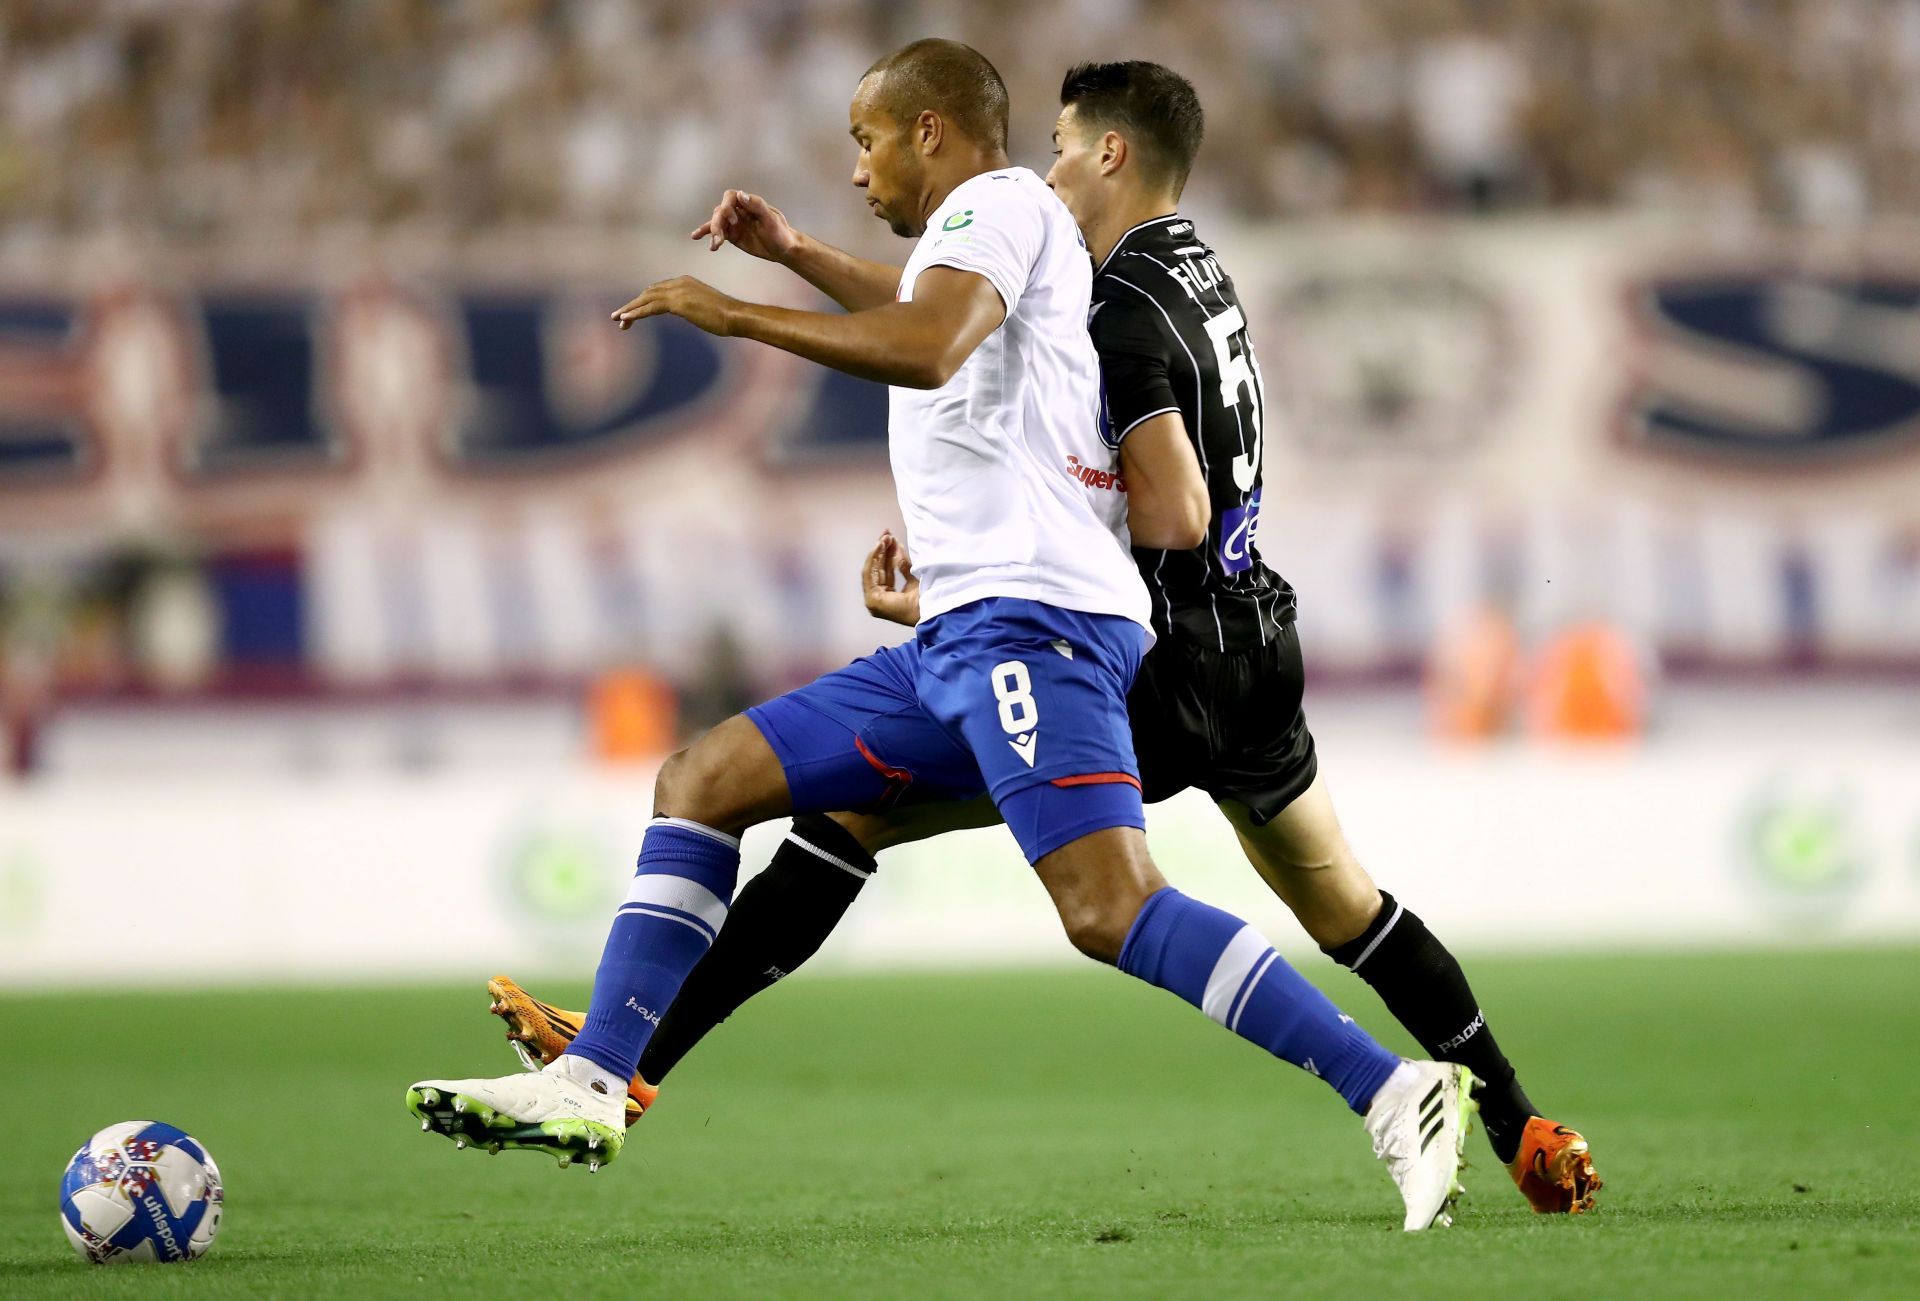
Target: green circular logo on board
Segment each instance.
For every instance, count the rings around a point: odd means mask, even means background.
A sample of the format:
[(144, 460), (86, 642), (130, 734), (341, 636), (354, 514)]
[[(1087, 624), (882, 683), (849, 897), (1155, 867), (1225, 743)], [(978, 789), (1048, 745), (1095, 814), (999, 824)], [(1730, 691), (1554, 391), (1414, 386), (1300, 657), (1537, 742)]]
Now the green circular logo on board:
[(508, 836), (501, 849), (500, 874), (504, 902), (524, 930), (556, 936), (574, 934), (574, 928), (604, 924), (606, 913), (619, 898), (619, 856), (610, 848), (609, 838), (593, 828), (533, 819)]
[(1740, 823), (1741, 854), (1748, 877), (1768, 904), (1802, 922), (1836, 920), (1848, 910), (1869, 875), (1856, 821), (1845, 792), (1809, 790), (1788, 782), (1770, 782), (1750, 799)]
[(969, 209), (950, 215), (943, 224), (943, 230), (949, 232), (955, 231), (972, 224), (973, 210)]

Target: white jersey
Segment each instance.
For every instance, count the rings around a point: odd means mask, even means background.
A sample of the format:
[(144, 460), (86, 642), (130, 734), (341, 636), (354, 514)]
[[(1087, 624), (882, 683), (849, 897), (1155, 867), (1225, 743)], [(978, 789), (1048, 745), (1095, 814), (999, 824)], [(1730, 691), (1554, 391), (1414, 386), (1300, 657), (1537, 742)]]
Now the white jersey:
[(978, 273), (990, 282), (1006, 305), (1007, 317), (941, 389), (890, 389), (889, 453), (914, 566), (921, 581), (920, 611), (925, 619), (986, 597), (1011, 596), (1079, 611), (1120, 616), (1148, 624), (1150, 600), (1130, 555), (1125, 501), (1114, 452), (1099, 431), (1100, 371), (1088, 330), (1092, 268), (1072, 215), (1037, 174), (1016, 166), (974, 176), (957, 187), (934, 213), (904, 270), (897, 297), (910, 302), (918, 275), (937, 265)]

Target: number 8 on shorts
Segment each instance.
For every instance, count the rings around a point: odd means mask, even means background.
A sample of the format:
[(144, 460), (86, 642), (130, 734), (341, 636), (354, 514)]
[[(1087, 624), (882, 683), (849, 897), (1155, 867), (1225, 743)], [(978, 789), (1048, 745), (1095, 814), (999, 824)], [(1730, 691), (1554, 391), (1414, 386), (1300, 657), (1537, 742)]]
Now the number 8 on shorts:
[(1031, 693), (1031, 682), (1027, 666), (1019, 660), (1010, 660), (997, 665), (991, 672), (991, 681), (998, 704), (999, 719), (1005, 732), (1016, 735), (1030, 731), (1037, 725), (1037, 706)]

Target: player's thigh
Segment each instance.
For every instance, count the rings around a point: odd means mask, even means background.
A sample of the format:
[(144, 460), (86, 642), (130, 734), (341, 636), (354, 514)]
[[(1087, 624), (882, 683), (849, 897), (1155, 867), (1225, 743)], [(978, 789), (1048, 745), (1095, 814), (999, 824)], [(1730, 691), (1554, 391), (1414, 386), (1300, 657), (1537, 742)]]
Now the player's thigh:
[(1231, 798), (1219, 799), (1218, 806), (1233, 826), (1252, 865), (1319, 944), (1327, 947), (1346, 942), (1361, 933), (1379, 910), (1380, 898), (1377, 888), (1345, 838), (1322, 778), (1317, 773), (1305, 790), (1263, 824), (1246, 804)]
[[(1294, 623), (1286, 621), (1265, 644), (1218, 653), (1211, 647), (1194, 648), (1185, 667), (1194, 679), (1200, 717), (1188, 725), (1207, 736), (1206, 758), (1191, 780), (1218, 801), (1232, 800), (1249, 808), (1258, 824), (1277, 818), (1309, 790), (1319, 773), (1316, 746), (1303, 709), (1304, 665)], [(1303, 805), (1302, 821), (1319, 816)]]
[(1187, 665), (1191, 655), (1188, 646), (1166, 637), (1145, 656), (1127, 699), (1131, 736), (1145, 804), (1155, 804), (1181, 793), (1207, 772), (1210, 757), (1204, 697)]
[(1085, 834), (1117, 826), (1144, 827), (1139, 780), (1125, 698), (1138, 664), (1145, 633), (1129, 621), (1062, 610), (1028, 601), (992, 600), (939, 616), (922, 659), (918, 692), (927, 709), (974, 758), (987, 789), (1031, 864)]
[(968, 800), (982, 793), (983, 783), (971, 754), (922, 708), (913, 686), (917, 646), (911, 643), (869, 655), (787, 694), (747, 710), (747, 716), (772, 752), (788, 788), (790, 810), (797, 813), (880, 812), (922, 803), (937, 804)]
[(932, 838), (953, 831), (982, 828), (999, 824), (1002, 818), (990, 797), (984, 794), (968, 801), (909, 804), (878, 812), (834, 812), (829, 816), (844, 829), (870, 854), (877, 854), (887, 849)]

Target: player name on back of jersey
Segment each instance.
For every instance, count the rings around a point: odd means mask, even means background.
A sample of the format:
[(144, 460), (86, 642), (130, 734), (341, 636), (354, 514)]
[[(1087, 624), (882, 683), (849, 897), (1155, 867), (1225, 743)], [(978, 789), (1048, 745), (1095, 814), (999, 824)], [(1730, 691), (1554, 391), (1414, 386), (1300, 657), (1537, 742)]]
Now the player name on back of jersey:
[(1192, 223), (1176, 214), (1143, 223), (1124, 234), (1096, 271), (1091, 329), (1100, 356), (1109, 440), (1116, 441), (1151, 416), (1177, 410), (1182, 416), (1206, 481), (1212, 516), (1206, 544), (1191, 552), (1136, 551), (1135, 555), (1152, 600), (1154, 629), (1231, 651), (1265, 644), (1295, 615), (1295, 594), (1286, 582), (1261, 562), (1254, 542), (1260, 510), (1265, 404), (1259, 364), (1231, 279), (1213, 251), (1199, 239)]

